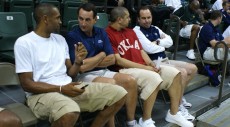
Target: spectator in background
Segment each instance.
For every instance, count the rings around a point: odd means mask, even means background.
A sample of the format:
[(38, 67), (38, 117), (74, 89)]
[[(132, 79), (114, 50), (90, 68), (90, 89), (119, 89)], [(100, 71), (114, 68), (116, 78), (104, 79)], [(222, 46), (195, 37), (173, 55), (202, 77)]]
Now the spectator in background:
[[(20, 82), (27, 95), (27, 104), (38, 119), (48, 119), (51, 123), (53, 127), (74, 127), (81, 111), (93, 112), (97, 110), (100, 110), (91, 125), (91, 127), (103, 127), (117, 112), (124, 104), (127, 91), (119, 86), (106, 83), (107, 84), (100, 83), (72, 82), (72, 80), (78, 73), (82, 64), (82, 60), (87, 56), (87, 52), (82, 43), (75, 45), (75, 56), (74, 63), (72, 64), (69, 57), (69, 51), (68, 46), (65, 40), (62, 36), (54, 33), (59, 32), (61, 24), (60, 15), (58, 8), (51, 4), (43, 3), (36, 6), (34, 13), (34, 17), (37, 24), (35, 30), (17, 39), (15, 43), (14, 49), (16, 68), (16, 73), (18, 73)], [(88, 83), (88, 87), (84, 88)]]
[(0, 127), (23, 127), (21, 120), (18, 116), (13, 113), (12, 112), (0, 107)]
[(182, 8), (181, 0), (165, 0), (165, 5), (167, 5), (167, 6), (172, 8), (174, 12), (175, 11), (178, 10), (181, 6)]
[[(164, 65), (174, 67), (178, 69), (181, 73), (182, 77), (182, 93), (184, 93), (184, 89), (186, 88), (188, 84), (193, 78), (197, 72), (197, 67), (193, 64), (181, 61), (172, 60), (168, 60), (166, 57), (165, 53), (165, 49), (170, 47), (171, 45), (172, 47), (173, 42), (170, 36), (166, 34), (161, 30), (158, 27), (151, 25), (152, 19), (151, 11), (150, 10), (147, 6), (144, 6), (139, 9), (138, 14), (137, 12), (139, 26), (137, 26), (133, 29), (137, 36), (143, 48), (150, 57), (156, 64), (158, 57), (163, 57), (161, 58), (166, 59), (161, 63)], [(182, 113), (183, 116), (189, 120), (194, 120), (194, 118), (196, 118), (189, 114), (187, 109), (184, 108), (190, 108), (192, 105), (186, 101), (184, 97), (183, 97), (180, 105), (179, 109)]]
[[(222, 19), (222, 15), (220, 11), (218, 10), (214, 10), (213, 12), (212, 10), (210, 17), (210, 21), (202, 27), (202, 28), (199, 34), (199, 47), (202, 57), (206, 60), (215, 60), (214, 55), (214, 48), (216, 44), (217, 43), (223, 40), (230, 48), (230, 36), (224, 38), (221, 33), (219, 29), (218, 30), (218, 25), (221, 23)], [(223, 59), (224, 57), (224, 50), (220, 48), (217, 52), (217, 56), (219, 59)], [(229, 53), (228, 58), (229, 61), (230, 59), (230, 50), (227, 52)]]
[(124, 4), (124, 0), (109, 0), (107, 1), (108, 5), (109, 6), (123, 6)]
[[(121, 73), (125, 73), (130, 74), (138, 79), (138, 77), (142, 76), (146, 76), (145, 82), (153, 85), (152, 83), (156, 84), (157, 82), (160, 83), (160, 89), (164, 89), (168, 91), (170, 98), (171, 105), (170, 106), (170, 110), (167, 111), (166, 121), (171, 122), (183, 127), (193, 127), (194, 125), (184, 117), (178, 109), (181, 96), (182, 96), (181, 89), (182, 85), (181, 84), (181, 76), (180, 72), (176, 69), (172, 67), (163, 65), (156, 66), (154, 62), (150, 59), (143, 49), (135, 33), (132, 29), (127, 28), (130, 20), (129, 13), (127, 9), (123, 7), (117, 7), (112, 10), (110, 15), (111, 17), (111, 25), (106, 28), (106, 33), (107, 32), (115, 54), (116, 62), (116, 67)], [(155, 127), (151, 118), (151, 114), (149, 112), (149, 120), (140, 118), (139, 123), (142, 127)], [(150, 123), (150, 125), (147, 124)]]
[(160, 27), (158, 28), (162, 28), (164, 20), (167, 19), (169, 19), (171, 14), (172, 14), (173, 10), (173, 8), (172, 7), (162, 6), (157, 6), (160, 5), (164, 4), (164, 0), (142, 0), (141, 3), (142, 1), (141, 5), (144, 6), (150, 6), (150, 7), (154, 20), (152, 23), (154, 25)]
[(194, 47), (195, 43), (195, 39), (197, 38), (201, 23), (205, 22), (203, 15), (203, 14), (200, 9), (199, 10), (200, 5), (198, 0), (191, 0), (189, 4), (190, 5), (184, 6), (182, 7), (173, 13), (179, 17), (181, 21), (182, 27), (180, 31), (179, 35), (184, 38), (189, 38), (190, 48), (187, 53), (186, 55), (188, 59), (195, 60)]
[(219, 10), (223, 9), (222, 3), (225, 1), (229, 1), (227, 0), (215, 0), (217, 1), (213, 4), (212, 9), (215, 10)]
[[(135, 118), (135, 114), (137, 99), (138, 92), (137, 91), (137, 85), (136, 81), (133, 77), (129, 75), (111, 71), (106, 68), (109, 66), (115, 64), (115, 59), (113, 50), (107, 35), (104, 29), (93, 26), (95, 25), (97, 18), (97, 14), (96, 9), (94, 5), (90, 3), (86, 3), (79, 7), (77, 12), (79, 24), (76, 28), (68, 33), (66, 38), (69, 48), (71, 62), (74, 63), (75, 57), (75, 46), (77, 42), (81, 42), (86, 48), (88, 54), (84, 60), (84, 64), (80, 68), (80, 72), (85, 72), (77, 76), (78, 81), (91, 82), (107, 82), (119, 85), (125, 88), (128, 92), (126, 101), (127, 119), (127, 125), (132, 123), (136, 124)], [(155, 102), (150, 102), (153, 103)], [(147, 111), (150, 112), (152, 111)]]
[(210, 19), (209, 18), (209, 13), (211, 10), (211, 5), (208, 0), (198, 0), (200, 4), (200, 8), (203, 13), (205, 21), (206, 20)]
[(220, 10), (222, 13), (222, 20), (224, 24), (223, 23), (224, 27), (223, 25), (223, 31), (228, 27), (230, 26), (230, 2), (224, 1), (222, 5), (223, 7), (224, 8)]

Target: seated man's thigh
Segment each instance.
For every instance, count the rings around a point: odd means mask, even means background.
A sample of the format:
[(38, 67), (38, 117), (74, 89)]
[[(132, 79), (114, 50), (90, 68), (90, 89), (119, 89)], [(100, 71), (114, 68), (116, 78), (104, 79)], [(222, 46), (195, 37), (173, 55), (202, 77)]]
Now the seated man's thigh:
[(155, 72), (147, 70), (135, 68), (130, 68), (128, 69), (122, 69), (118, 71), (121, 73), (128, 74), (132, 76), (136, 79), (137, 83), (140, 93), (140, 95), (141, 99), (146, 100), (154, 91), (162, 81), (162, 80), (159, 74)]
[[(82, 94), (73, 98), (72, 99), (76, 101), (79, 104), (81, 111), (93, 112), (97, 110), (103, 110), (106, 106), (110, 106), (112, 105), (124, 97), (127, 93), (127, 91), (123, 88), (117, 85), (106, 83), (90, 82), (88, 87), (85, 88), (85, 92)], [(84, 84), (85, 84), (85, 82), (81, 83)]]
[(163, 81), (160, 86), (160, 89), (164, 89), (166, 90), (170, 87), (174, 80), (174, 79), (180, 71), (174, 67), (172, 67), (164, 65), (160, 65), (161, 70), (160, 71), (160, 75), (163, 80)]
[(75, 102), (70, 98), (66, 96), (56, 92), (51, 92), (53, 93), (48, 93), (33, 95), (29, 97), (28, 96), (27, 103), (28, 105), (36, 116), (37, 117), (41, 119), (49, 119), (50, 122), (56, 121), (57, 120), (62, 116), (67, 113), (74, 112), (80, 112), (80, 109), (77, 103)]

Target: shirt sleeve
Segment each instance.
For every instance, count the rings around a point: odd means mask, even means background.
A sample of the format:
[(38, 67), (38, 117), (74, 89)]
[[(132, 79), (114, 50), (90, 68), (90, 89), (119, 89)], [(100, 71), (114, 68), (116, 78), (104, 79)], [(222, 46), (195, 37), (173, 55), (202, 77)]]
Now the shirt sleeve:
[(75, 61), (75, 48), (74, 43), (75, 45), (75, 39), (73, 38), (74, 34), (74, 32), (69, 32), (66, 36), (66, 40), (68, 47), (67, 51), (69, 52), (69, 56), (72, 63)]
[(155, 26), (158, 30), (161, 37), (162, 35), (165, 36), (163, 39), (159, 39), (160, 41), (159, 46), (161, 46), (167, 48), (171, 47), (173, 45), (173, 41), (171, 37), (163, 32), (162, 30)]
[(149, 54), (153, 54), (163, 50), (164, 52), (165, 48), (164, 47), (157, 45), (148, 40), (145, 36), (140, 30), (140, 27), (139, 26), (135, 26), (137, 27), (133, 27), (135, 28), (133, 29), (137, 36), (144, 50)]
[(114, 54), (114, 52), (112, 48), (112, 46), (108, 37), (107, 33), (103, 30), (102, 34), (103, 33), (104, 42), (105, 42), (104, 46), (104, 50), (106, 54), (107, 55)]
[(17, 39), (14, 47), (15, 60), (16, 66), (16, 73), (28, 72), (32, 72), (33, 71), (31, 55), (30, 54), (29, 48), (26, 47), (25, 40), (22, 39), (22, 38), (18, 38), (20, 39)]

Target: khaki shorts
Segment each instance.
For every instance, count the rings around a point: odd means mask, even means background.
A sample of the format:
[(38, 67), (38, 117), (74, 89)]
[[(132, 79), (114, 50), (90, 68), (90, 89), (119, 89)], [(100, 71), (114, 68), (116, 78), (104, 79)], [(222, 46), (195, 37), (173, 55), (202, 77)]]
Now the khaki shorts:
[(5, 109), (0, 107), (0, 112), (4, 110)]
[(107, 69), (103, 69), (101, 70), (88, 72), (81, 74), (77, 76), (77, 81), (88, 82), (92, 82), (95, 78), (100, 77), (113, 78), (114, 76), (117, 72), (114, 72)]
[(138, 87), (140, 92), (140, 95), (141, 99), (145, 100), (148, 99), (148, 98), (154, 91), (158, 86), (163, 81), (159, 74), (155, 72), (147, 70), (135, 68), (131, 68), (127, 69), (123, 69), (119, 70), (119, 72), (125, 74), (129, 74), (135, 78), (137, 82)]
[(50, 123), (57, 120), (62, 116), (67, 113), (72, 112), (77, 112), (84, 111), (93, 112), (97, 110), (102, 110), (107, 106), (111, 106), (122, 98), (127, 94), (127, 91), (123, 88), (119, 86), (106, 83), (87, 83), (85, 82), (81, 84), (76, 86), (80, 88), (86, 84), (89, 84), (89, 86), (85, 88), (85, 92), (82, 94), (78, 96), (71, 98), (64, 95), (56, 92), (48, 93), (33, 95), (29, 97), (28, 96), (27, 103), (28, 105), (36, 116), (40, 119), (49, 119)]

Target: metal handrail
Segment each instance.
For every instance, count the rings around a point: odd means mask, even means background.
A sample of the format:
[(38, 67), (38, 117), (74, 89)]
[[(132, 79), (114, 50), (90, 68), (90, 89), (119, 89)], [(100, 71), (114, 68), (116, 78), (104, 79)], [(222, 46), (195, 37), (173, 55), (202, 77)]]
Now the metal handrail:
[[(228, 48), (227, 44), (223, 41), (221, 41), (217, 43), (216, 44), (214, 48), (214, 56), (216, 60), (221, 62), (223, 63), (222, 68), (222, 70), (221, 77), (222, 75), (220, 85), (218, 98), (217, 102), (217, 106), (219, 107), (221, 102), (222, 96), (222, 91), (224, 83), (225, 77), (227, 66), (228, 52)], [(217, 52), (220, 47), (224, 49), (225, 53), (224, 54), (224, 59), (218, 59), (217, 54)]]

